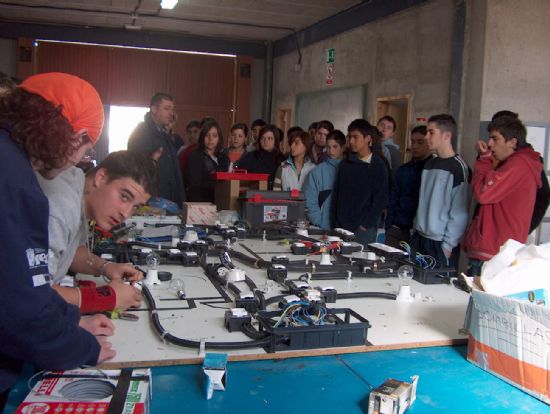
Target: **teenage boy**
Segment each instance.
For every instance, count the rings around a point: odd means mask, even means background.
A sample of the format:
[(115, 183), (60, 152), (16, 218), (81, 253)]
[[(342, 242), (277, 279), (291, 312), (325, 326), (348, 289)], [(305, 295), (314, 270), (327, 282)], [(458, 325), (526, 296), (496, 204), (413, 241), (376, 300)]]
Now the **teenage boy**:
[(317, 128), (315, 134), (314, 144), (312, 150), (313, 160), (315, 164), (320, 164), (328, 158), (326, 151), (326, 139), (328, 135), (334, 131), (334, 126), (330, 121), (326, 120), (322, 120), (317, 123)]
[(376, 241), (377, 225), (383, 210), (387, 205), (388, 197), (388, 171), (386, 165), (379, 155), (379, 143), (374, 141), (378, 136), (377, 130), (367, 121), (363, 119), (356, 119), (348, 125), (349, 147), (352, 152), (347, 160), (340, 163), (334, 188), (334, 227), (340, 227), (355, 233), (357, 241), (365, 246)]
[[(153, 193), (156, 183), (155, 167), (152, 160), (143, 154), (127, 151), (120, 151), (111, 154), (85, 176), (81, 170), (75, 167), (66, 170), (53, 180), (46, 180), (37, 175), (41, 187), (48, 199), (50, 210), (48, 228), (50, 244), (50, 252), (49, 271), (52, 276), (54, 289), (68, 302), (79, 307), (82, 313), (91, 313), (119, 309), (123, 310), (140, 304), (141, 296), (140, 292), (132, 286), (122, 282), (122, 278), (134, 281), (142, 279), (142, 274), (129, 263), (120, 264), (104, 260), (92, 253), (93, 246), (88, 234), (88, 220), (92, 220), (102, 229), (109, 230), (113, 227), (120, 224), (134, 212), (137, 207), (145, 203)], [(92, 284), (86, 282), (79, 288), (59, 286), (68, 271), (79, 273), (105, 276), (111, 281), (108, 285), (97, 288)]]
[(398, 247), (401, 240), (410, 244), (410, 234), (418, 206), (422, 172), (426, 161), (431, 158), (431, 153), (426, 139), (427, 127), (422, 125), (414, 128), (411, 133), (411, 151), (412, 159), (398, 168), (395, 175), (394, 186), (390, 194), (390, 198), (386, 223), (386, 239), (385, 243), (394, 247)]
[(427, 128), (427, 138), (429, 147), (437, 156), (426, 162), (422, 173), (419, 202), (414, 227), (415, 232), (411, 238), (411, 243), (414, 250), (419, 253), (432, 256), (436, 261), (436, 267), (456, 267), (458, 262), (459, 244), (468, 222), (468, 214), (470, 191), (471, 170), (462, 157), (455, 152), (453, 145), (456, 135), (456, 123), (453, 117), (447, 114), (439, 114), (429, 118)]
[[(472, 182), (473, 191), (478, 204), (474, 217), (464, 238), (464, 249), (469, 259), (468, 276), (479, 276), (482, 264), (494, 256), (508, 239), (513, 239), (522, 243), (526, 242), (533, 212), (537, 190), (541, 185), (542, 164), (538, 153), (526, 142), (526, 128), (519, 119), (508, 116), (499, 116), (488, 125), (489, 139), (488, 144), (480, 140), (476, 147), (479, 156), (475, 164)], [(499, 163), (493, 168), (493, 158)]]
[(395, 176), (397, 170), (402, 164), (402, 155), (400, 151), (399, 145), (395, 143), (393, 139), (396, 129), (396, 122), (394, 118), (388, 115), (386, 115), (378, 120), (377, 127), (382, 137), (382, 148), (384, 156), (386, 157), (392, 172), (392, 176)]
[(328, 159), (318, 165), (311, 171), (307, 177), (303, 187), (303, 191), (305, 198), (305, 205), (309, 221), (314, 225), (324, 229), (332, 229), (330, 217), (331, 215), (332, 193), (339, 165), (344, 155), (346, 138), (342, 131), (338, 130), (334, 130), (327, 138), (326, 143)]

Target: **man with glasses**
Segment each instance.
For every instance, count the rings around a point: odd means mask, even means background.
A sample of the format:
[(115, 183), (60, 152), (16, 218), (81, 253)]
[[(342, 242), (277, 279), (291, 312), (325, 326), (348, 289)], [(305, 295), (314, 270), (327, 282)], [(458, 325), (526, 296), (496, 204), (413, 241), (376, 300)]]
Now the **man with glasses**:
[[(85, 175), (79, 168), (73, 167), (64, 171), (53, 180), (46, 180), (37, 175), (39, 183), (49, 201), (50, 213), (48, 229), (50, 241), (50, 252), (49, 271), (52, 276), (54, 289), (68, 302), (79, 307), (82, 313), (91, 313), (104, 311), (123, 310), (140, 304), (141, 294), (137, 289), (130, 285), (123, 283), (123, 279), (138, 281), (143, 275), (129, 263), (113, 263), (102, 259), (91, 252), (92, 247), (88, 233), (88, 219), (96, 223), (101, 229), (108, 230), (124, 222), (140, 205), (144, 204), (155, 191), (156, 183), (156, 171), (152, 160), (145, 155), (128, 151), (120, 151), (110, 154), (96, 167)], [(106, 277), (111, 281), (108, 285), (97, 288), (92, 284), (84, 283), (78, 288), (60, 285), (69, 271)]]

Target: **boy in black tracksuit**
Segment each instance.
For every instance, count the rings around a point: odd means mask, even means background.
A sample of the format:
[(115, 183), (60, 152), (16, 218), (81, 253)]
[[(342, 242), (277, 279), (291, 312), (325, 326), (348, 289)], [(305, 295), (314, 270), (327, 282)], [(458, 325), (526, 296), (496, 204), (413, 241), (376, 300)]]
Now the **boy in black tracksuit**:
[(373, 127), (365, 119), (356, 119), (348, 126), (349, 144), (352, 153), (346, 161), (341, 162), (334, 187), (334, 219), (335, 227), (341, 227), (355, 233), (357, 241), (365, 246), (376, 241), (377, 225), (383, 210), (387, 205), (388, 199), (388, 170), (378, 151), (373, 152), (373, 148), (377, 148), (378, 143), (375, 141), (378, 135)]

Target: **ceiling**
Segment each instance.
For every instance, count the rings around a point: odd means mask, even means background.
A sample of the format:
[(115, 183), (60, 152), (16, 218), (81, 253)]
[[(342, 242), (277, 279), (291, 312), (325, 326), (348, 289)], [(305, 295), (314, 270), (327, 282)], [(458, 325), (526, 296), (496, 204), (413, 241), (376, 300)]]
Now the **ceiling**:
[(133, 32), (153, 32), (222, 38), (229, 40), (263, 41), (270, 40), (275, 41), (364, 2), (356, 0), (180, 0), (173, 10), (161, 10), (159, 6), (160, 0), (34, 0), (0, 1), (0, 19), (6, 22), (29, 23), (37, 23), (49, 25), (92, 28), (96, 27), (121, 29)]

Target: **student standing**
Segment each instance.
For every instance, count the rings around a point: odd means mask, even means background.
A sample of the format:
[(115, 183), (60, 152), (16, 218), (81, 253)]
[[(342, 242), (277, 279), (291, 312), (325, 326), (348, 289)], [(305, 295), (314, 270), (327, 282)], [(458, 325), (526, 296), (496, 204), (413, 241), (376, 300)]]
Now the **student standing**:
[(339, 130), (334, 130), (327, 138), (327, 152), (328, 158), (322, 163), (316, 166), (308, 175), (303, 187), (303, 191), (305, 198), (305, 205), (309, 221), (314, 225), (327, 230), (332, 228), (331, 221), (332, 194), (339, 165), (343, 158), (345, 149), (346, 139), (345, 135)]
[[(491, 259), (508, 239), (513, 239), (522, 243), (526, 242), (529, 231), (537, 190), (542, 184), (541, 179), (542, 165), (539, 154), (526, 141), (526, 128), (519, 119), (507, 116), (502, 116), (497, 118), (487, 126), (490, 135), (488, 144), (480, 140), (476, 147), (479, 156), (474, 167), (472, 186), (475, 197), (479, 204), (464, 238), (464, 249), (469, 259), (469, 276), (479, 276), (483, 262)], [(493, 158), (499, 163), (493, 168)]]
[(334, 126), (330, 121), (326, 120), (322, 120), (317, 123), (317, 128), (315, 134), (314, 144), (312, 148), (312, 152), (313, 160), (315, 164), (319, 164), (324, 161), (327, 157), (326, 150), (326, 139), (329, 134), (334, 130)]
[(388, 170), (386, 165), (379, 155), (379, 143), (375, 141), (378, 136), (377, 130), (364, 119), (356, 119), (348, 125), (349, 147), (352, 152), (347, 160), (341, 162), (339, 167), (334, 189), (334, 226), (354, 232), (358, 242), (365, 246), (376, 241), (378, 222), (383, 210), (387, 206), (388, 198)]
[(186, 191), (189, 201), (194, 202), (215, 202), (215, 186), (216, 182), (213, 176), (213, 172), (227, 172), (229, 167), (229, 161), (226, 155), (221, 151), (222, 147), (223, 137), (221, 129), (216, 121), (208, 121), (203, 124), (199, 137), (199, 146), (190, 156), (186, 164), (184, 174), (184, 180), (187, 186)]
[(250, 173), (258, 173), (269, 174), (268, 185), (268, 189), (272, 190), (276, 171), (283, 159), (283, 155), (279, 152), (279, 144), (281, 137), (277, 127), (273, 125), (265, 125), (260, 132), (259, 141), (259, 148), (251, 152), (247, 152), (239, 162), (239, 167), (246, 170)]
[(229, 146), (224, 152), (230, 160), (230, 166), (229, 171), (233, 171), (234, 168), (238, 168), (238, 162), (246, 152), (246, 140), (248, 133), (248, 127), (243, 123), (236, 123), (231, 127), (230, 132)]
[(386, 244), (398, 248), (401, 241), (410, 243), (410, 232), (413, 226), (414, 220), (418, 206), (422, 172), (425, 164), (431, 157), (431, 152), (428, 145), (426, 137), (427, 129), (422, 125), (414, 128), (411, 133), (411, 151), (412, 159), (398, 168), (395, 176), (394, 185), (390, 194), (390, 200), (388, 210), (388, 215), (386, 221)]
[(302, 132), (297, 134), (293, 134), (289, 137), (290, 153), (286, 161), (283, 162), (277, 171), (274, 182), (274, 190), (279, 191), (290, 191), (294, 189), (301, 190), (304, 183), (309, 173), (315, 166), (311, 160), (311, 147), (312, 141), (310, 135), (306, 132)]
[(468, 214), (470, 195), (471, 170), (461, 156), (456, 153), (453, 147), (453, 142), (456, 138), (456, 123), (452, 115), (440, 114), (429, 118), (427, 128), (427, 139), (429, 147), (437, 156), (425, 163), (422, 174), (418, 208), (414, 225), (415, 232), (411, 239), (412, 247), (417, 252), (435, 257), (437, 267), (456, 267), (458, 262), (459, 244), (468, 222)]

